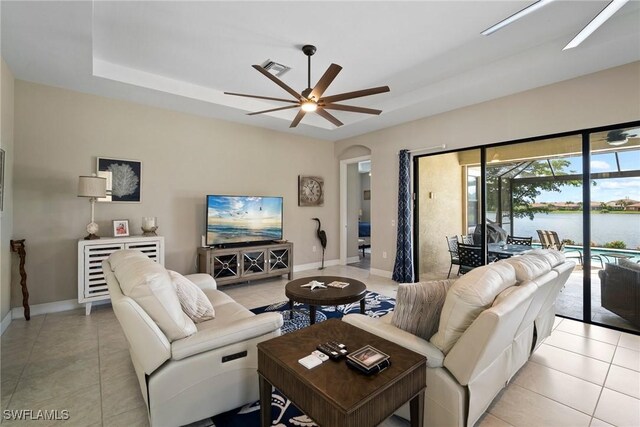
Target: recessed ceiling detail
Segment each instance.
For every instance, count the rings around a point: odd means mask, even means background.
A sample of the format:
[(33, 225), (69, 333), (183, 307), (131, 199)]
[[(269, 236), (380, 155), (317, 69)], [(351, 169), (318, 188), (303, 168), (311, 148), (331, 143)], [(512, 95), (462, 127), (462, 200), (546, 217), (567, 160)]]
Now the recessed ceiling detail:
[[(382, 96), (359, 98), (359, 107), (384, 110), (380, 116), (335, 110), (330, 111), (344, 125), (338, 128), (317, 114), (307, 114), (302, 122), (288, 132), (328, 140), (339, 140), (640, 60), (640, 2), (631, 0), (577, 48), (562, 52), (562, 48), (581, 28), (609, 4), (607, 0), (583, 1), (556, 1), (487, 38), (480, 35), (481, 30), (522, 9), (522, 2), (471, 1), (457, 2), (279, 2), (275, 1), (247, 2), (118, 2), (88, 1), (2, 2), (1, 26), (2, 56), (17, 79), (280, 131), (288, 127), (296, 113), (294, 108), (248, 117), (246, 113), (274, 108), (273, 100), (225, 96), (222, 90), (231, 88), (275, 98), (288, 97), (281, 88), (257, 76), (251, 66), (267, 59), (294, 68), (282, 78), (290, 88), (307, 88), (307, 75), (300, 66), (300, 40), (312, 40), (321, 48), (313, 57), (314, 69), (325, 70), (334, 62), (345, 68), (331, 84), (330, 94), (344, 93), (359, 88), (390, 86), (393, 91)], [(299, 25), (311, 16), (331, 16), (319, 25)]]

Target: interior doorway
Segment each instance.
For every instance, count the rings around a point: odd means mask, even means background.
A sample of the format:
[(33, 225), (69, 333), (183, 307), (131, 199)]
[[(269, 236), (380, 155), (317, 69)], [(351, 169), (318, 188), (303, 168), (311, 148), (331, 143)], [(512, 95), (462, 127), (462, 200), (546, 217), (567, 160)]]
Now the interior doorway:
[(342, 160), (340, 166), (341, 201), (340, 206), (340, 256), (341, 264), (369, 270), (371, 265), (371, 160), (369, 155), (350, 159)]

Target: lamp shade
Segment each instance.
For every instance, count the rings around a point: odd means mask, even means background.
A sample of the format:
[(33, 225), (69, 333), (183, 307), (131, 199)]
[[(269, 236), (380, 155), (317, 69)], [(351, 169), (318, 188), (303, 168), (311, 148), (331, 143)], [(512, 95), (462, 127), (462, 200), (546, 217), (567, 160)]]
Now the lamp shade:
[(78, 184), (78, 197), (86, 197), (99, 198), (106, 197), (106, 178), (94, 176), (80, 176)]

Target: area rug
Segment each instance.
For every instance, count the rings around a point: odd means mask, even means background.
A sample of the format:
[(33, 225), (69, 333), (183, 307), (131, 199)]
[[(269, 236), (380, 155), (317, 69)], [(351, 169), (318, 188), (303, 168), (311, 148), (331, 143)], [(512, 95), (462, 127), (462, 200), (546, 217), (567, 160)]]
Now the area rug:
[[(314, 422), (295, 407), (289, 400), (275, 389), (272, 395), (272, 413), (274, 417), (272, 426), (280, 427), (317, 426)], [(232, 427), (260, 427), (260, 406), (258, 401), (216, 416), (211, 419), (212, 424), (199, 422), (197, 426)], [(292, 314), (290, 310), (287, 300), (286, 301), (250, 310), (257, 314), (277, 311), (283, 314), (284, 324), (281, 332), (285, 334), (309, 326), (309, 307), (303, 304), (296, 303)], [(372, 292), (367, 292), (366, 299), (366, 314), (372, 317), (380, 317), (392, 311), (395, 306), (395, 299)], [(360, 302), (344, 305), (319, 307), (316, 311), (316, 324), (331, 318), (339, 318), (348, 313), (360, 313)]]

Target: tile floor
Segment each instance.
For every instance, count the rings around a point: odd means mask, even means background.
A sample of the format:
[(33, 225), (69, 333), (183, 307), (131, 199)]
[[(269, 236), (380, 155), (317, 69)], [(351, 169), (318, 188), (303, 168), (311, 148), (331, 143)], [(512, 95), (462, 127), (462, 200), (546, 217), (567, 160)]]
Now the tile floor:
[[(14, 320), (1, 339), (1, 409), (68, 409), (72, 419), (58, 424), (77, 426), (148, 426), (144, 405), (129, 357), (125, 338), (109, 305), (95, 309), (87, 318), (82, 310), (36, 316), (30, 321)], [(628, 334), (558, 318), (552, 334), (495, 400), (478, 424), (482, 426), (640, 426), (640, 336)], [(284, 300), (284, 280), (270, 280), (246, 285), (236, 285), (224, 288), (227, 293), (249, 309)], [(368, 271), (347, 266), (297, 273), (296, 277), (320, 274), (345, 275), (363, 280), (372, 291), (391, 296), (395, 295), (395, 285), (391, 280), (369, 275)], [(395, 417), (384, 422), (385, 427), (405, 426), (409, 424)], [(5, 425), (30, 425), (24, 422), (1, 420)], [(42, 427), (54, 424), (41, 421), (30, 423)]]

